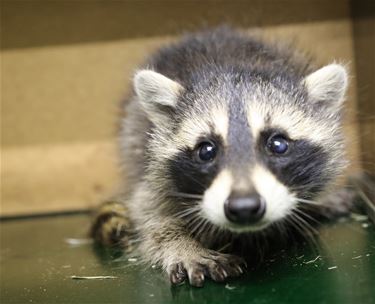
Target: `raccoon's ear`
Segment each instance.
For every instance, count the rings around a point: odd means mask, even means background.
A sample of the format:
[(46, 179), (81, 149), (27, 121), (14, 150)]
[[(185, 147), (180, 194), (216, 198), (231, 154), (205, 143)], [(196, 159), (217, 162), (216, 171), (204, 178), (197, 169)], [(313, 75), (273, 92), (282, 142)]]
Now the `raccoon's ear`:
[(140, 103), (151, 121), (157, 124), (164, 120), (165, 122), (168, 110), (175, 108), (179, 95), (184, 88), (178, 83), (158, 73), (151, 70), (139, 70), (134, 77), (134, 88)]
[(337, 64), (331, 64), (326, 66), (325, 66), (307, 76), (304, 80), (304, 84), (307, 90), (310, 101), (318, 103), (323, 106), (327, 106), (332, 109), (337, 110), (339, 109), (345, 98), (345, 95), (348, 84), (348, 74), (344, 66)]

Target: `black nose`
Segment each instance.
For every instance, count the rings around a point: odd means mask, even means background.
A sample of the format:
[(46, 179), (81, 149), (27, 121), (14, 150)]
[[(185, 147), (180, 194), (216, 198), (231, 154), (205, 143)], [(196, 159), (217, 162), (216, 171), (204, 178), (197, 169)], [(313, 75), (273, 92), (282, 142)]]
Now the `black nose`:
[(255, 223), (261, 219), (265, 213), (266, 209), (266, 205), (264, 199), (257, 194), (255, 194), (250, 196), (237, 198), (229, 198), (226, 202), (224, 206), (225, 214), (226, 216), (231, 222), (239, 224), (251, 224)]

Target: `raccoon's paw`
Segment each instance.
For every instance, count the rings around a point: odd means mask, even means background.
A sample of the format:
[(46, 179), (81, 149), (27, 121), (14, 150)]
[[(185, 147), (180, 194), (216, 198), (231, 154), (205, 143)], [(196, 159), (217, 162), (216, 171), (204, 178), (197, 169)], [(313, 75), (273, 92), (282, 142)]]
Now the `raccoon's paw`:
[(121, 203), (113, 202), (109, 202), (102, 205), (99, 209), (94, 219), (93, 224), (91, 228), (91, 234), (94, 239), (98, 242), (104, 245), (111, 246), (120, 246), (126, 248), (128, 247), (128, 240), (130, 232), (130, 224), (129, 220), (127, 216), (125, 207)]
[(240, 276), (246, 270), (246, 263), (242, 258), (232, 255), (219, 253), (214, 251), (210, 251), (198, 257), (195, 257), (190, 260), (171, 264), (168, 268), (168, 273), (172, 284), (180, 284), (188, 278), (190, 285), (197, 287), (202, 287), (206, 278), (210, 278), (216, 282), (224, 282), (227, 278)]

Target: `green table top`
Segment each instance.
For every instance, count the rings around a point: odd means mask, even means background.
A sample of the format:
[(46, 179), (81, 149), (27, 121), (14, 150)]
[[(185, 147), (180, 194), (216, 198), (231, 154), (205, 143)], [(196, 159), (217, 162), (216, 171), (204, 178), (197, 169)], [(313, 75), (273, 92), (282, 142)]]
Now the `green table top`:
[[(288, 249), (268, 258), (258, 270), (252, 271), (242, 277), (223, 284), (207, 282), (203, 288), (193, 288), (186, 285), (171, 288), (166, 276), (158, 269), (137, 264), (136, 260), (128, 256), (120, 255), (116, 258), (108, 257), (113, 253), (100, 249), (94, 250), (92, 243), (74, 245), (75, 240), (65, 240), (69, 238), (85, 238), (89, 225), (89, 217), (85, 215), (77, 215), (37, 219), (6, 221), (0, 223), (1, 242), (0, 261), (1, 265), (0, 290), (0, 303), (7, 303), (194, 303), (349, 303), (375, 303), (375, 227), (364, 219), (343, 222), (321, 228), (321, 237), (323, 246), (318, 253), (305, 244), (295, 249)], [(71, 276), (115, 276), (110, 279), (75, 280)]]

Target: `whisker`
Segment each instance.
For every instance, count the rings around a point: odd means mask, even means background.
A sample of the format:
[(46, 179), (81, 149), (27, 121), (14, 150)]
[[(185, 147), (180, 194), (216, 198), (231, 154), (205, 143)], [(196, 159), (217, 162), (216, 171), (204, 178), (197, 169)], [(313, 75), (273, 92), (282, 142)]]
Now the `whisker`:
[(198, 237), (200, 237), (205, 231), (208, 225), (210, 224), (208, 220), (206, 219), (204, 219), (204, 223), (199, 230), (196, 235)]
[(189, 209), (189, 212), (184, 213), (177, 215), (176, 214), (176, 218), (187, 221), (188, 220), (191, 218), (195, 217), (197, 215), (198, 211), (190, 211)]
[(323, 224), (315, 218), (310, 215), (302, 210), (297, 208), (295, 209), (294, 210), (294, 211), (299, 213), (301, 215), (309, 219), (319, 225)]
[(195, 225), (197, 222), (200, 223), (199, 221), (200, 221), (203, 219), (196, 214), (192, 220), (187, 224), (188, 229), (189, 227), (190, 233), (188, 234), (192, 235), (193, 233), (192, 234), (192, 229)]
[[(331, 256), (333, 255), (330, 252), (330, 247), (323, 239), (319, 237), (319, 247), (318, 247), (321, 253), (323, 251)], [(302, 218), (296, 214), (295, 214), (301, 221), (305, 223), (306, 227), (307, 227), (315, 233), (315, 236), (320, 236), (319, 232), (315, 229), (307, 222)]]
[(316, 235), (320, 234), (316, 231), (318, 230), (313, 227), (304, 219), (299, 215), (295, 213), (294, 212), (294, 216), (302, 223)]
[(183, 210), (176, 213), (175, 214), (176, 217), (180, 218), (184, 218), (194, 213), (200, 212), (198, 211), (201, 209), (196, 206), (194, 206), (189, 208), (183, 209)]
[(191, 235), (195, 235), (195, 232), (204, 224), (206, 220), (203, 218), (199, 218), (198, 216), (199, 221), (200, 220), (196, 226), (191, 230)]
[(202, 199), (203, 197), (203, 195), (195, 194), (186, 193), (180, 192), (171, 192), (173, 193), (169, 193), (169, 196), (184, 198), (198, 199)]
[(292, 225), (301, 235), (307, 241), (311, 248), (315, 251), (316, 250), (319, 254), (320, 250), (320, 246), (316, 238), (318, 234), (316, 230), (314, 229), (296, 214), (294, 213), (289, 216), (291, 217), (286, 218), (287, 221), (292, 224)]
[(297, 202), (308, 204), (312, 205), (321, 206), (324, 204), (315, 201), (304, 199), (299, 198), (295, 198)]

